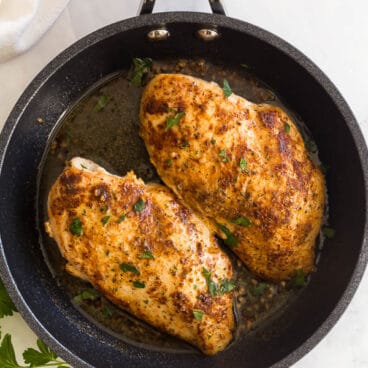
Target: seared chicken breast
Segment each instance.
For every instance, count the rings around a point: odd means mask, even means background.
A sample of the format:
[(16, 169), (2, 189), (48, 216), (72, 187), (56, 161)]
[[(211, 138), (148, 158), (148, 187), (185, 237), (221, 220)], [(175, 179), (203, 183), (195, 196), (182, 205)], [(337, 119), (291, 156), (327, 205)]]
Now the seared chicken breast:
[(193, 210), (211, 220), (218, 234), (243, 261), (248, 268), (261, 277), (275, 281), (291, 278), (299, 269), (307, 273), (313, 269), (315, 240), (320, 229), (324, 208), (324, 179), (319, 169), (310, 159), (299, 131), (288, 115), (280, 108), (265, 104), (254, 104), (234, 94), (227, 97), (223, 89), (216, 84), (181, 74), (159, 74), (150, 81), (143, 94), (140, 111), (141, 135), (145, 142), (151, 159), (163, 181)]
[(48, 212), (49, 220), (46, 224), (47, 231), (56, 241), (63, 256), (67, 262), (66, 268), (71, 273), (88, 281), (105, 296), (118, 306), (166, 333), (179, 337), (196, 346), (206, 354), (214, 354), (224, 349), (232, 339), (232, 331), (234, 327), (232, 266), (229, 259), (218, 246), (215, 238), (203, 221), (189, 209), (185, 207), (168, 188), (157, 184), (146, 184), (131, 172), (123, 177), (112, 175), (91, 161), (81, 158), (73, 158), (51, 188), (48, 199)]

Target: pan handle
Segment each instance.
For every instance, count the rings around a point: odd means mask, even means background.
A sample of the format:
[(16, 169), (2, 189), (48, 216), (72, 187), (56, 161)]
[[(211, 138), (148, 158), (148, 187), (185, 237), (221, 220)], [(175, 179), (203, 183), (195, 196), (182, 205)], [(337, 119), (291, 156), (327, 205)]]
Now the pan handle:
[[(139, 11), (138, 10), (138, 15), (151, 14), (153, 11), (154, 6), (156, 0), (142, 0)], [(221, 0), (209, 0), (210, 5), (211, 9), (214, 14), (226, 15)]]

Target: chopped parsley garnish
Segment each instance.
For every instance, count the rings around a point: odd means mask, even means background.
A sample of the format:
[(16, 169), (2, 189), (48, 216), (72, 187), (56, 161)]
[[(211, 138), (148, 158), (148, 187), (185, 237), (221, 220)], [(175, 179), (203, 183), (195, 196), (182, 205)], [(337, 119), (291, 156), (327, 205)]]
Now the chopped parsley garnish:
[(222, 280), (220, 284), (220, 288), (219, 290), (220, 294), (223, 294), (232, 291), (236, 286), (236, 285), (234, 280), (225, 279), (223, 280)]
[(227, 80), (225, 78), (223, 81), (223, 89), (225, 97), (229, 98), (228, 97), (232, 94), (232, 92), (231, 88)]
[(193, 310), (193, 314), (194, 318), (198, 321), (201, 321), (203, 317), (204, 313), (203, 311), (195, 310)]
[(108, 223), (111, 216), (107, 215), (108, 216), (104, 216), (101, 220), (101, 221), (104, 227), (107, 223)]
[(233, 248), (237, 246), (238, 244), (238, 239), (225, 225), (221, 224), (218, 223), (217, 225), (220, 229), (226, 236), (226, 239), (224, 239), (224, 243), (229, 246)]
[(141, 274), (139, 270), (133, 265), (125, 263), (121, 263), (120, 265), (120, 269), (125, 272), (130, 272), (134, 274), (139, 275)]
[(241, 217), (237, 218), (231, 221), (232, 222), (235, 224), (239, 225), (240, 226), (246, 227), (250, 227), (252, 224), (251, 220), (245, 217)]
[(212, 297), (216, 295), (217, 288), (217, 284), (212, 280), (211, 275), (213, 274), (203, 267), (202, 269), (202, 273), (204, 276), (207, 284), (208, 290)]
[(324, 226), (322, 229), (322, 231), (325, 236), (325, 237), (329, 238), (333, 238), (335, 234), (335, 230), (334, 229), (330, 227)]
[(180, 148), (184, 148), (189, 147), (189, 142), (188, 141), (184, 141), (184, 143), (183, 141), (180, 147)]
[(72, 221), (72, 222), (69, 228), (70, 231), (73, 235), (80, 236), (83, 234), (83, 229), (81, 220), (77, 217), (75, 217)]
[(148, 71), (150, 67), (152, 64), (152, 59), (150, 58), (133, 58), (133, 64), (134, 68), (133, 75), (130, 81), (131, 84), (137, 86), (141, 86), (143, 77)]
[(290, 125), (287, 123), (285, 123), (284, 126), (284, 131), (288, 134), (289, 134), (291, 126), (290, 128)]
[(227, 279), (223, 279), (220, 283), (220, 285), (219, 285), (211, 279), (212, 273), (205, 268), (202, 268), (202, 273), (205, 278), (209, 293), (212, 295), (210, 296), (222, 295), (225, 293), (232, 291), (235, 287), (235, 282), (232, 280)]
[(251, 294), (254, 296), (259, 296), (263, 295), (268, 285), (265, 283), (260, 282), (255, 288), (251, 290)]
[(117, 222), (120, 223), (124, 221), (126, 217), (126, 214), (124, 213), (122, 213), (118, 219)]
[(173, 116), (169, 116), (167, 117), (165, 131), (166, 131), (174, 126), (178, 125), (181, 119), (185, 116), (185, 112), (178, 112)]
[(317, 150), (317, 146), (315, 142), (316, 141), (310, 140), (309, 140), (305, 142), (305, 146), (308, 151), (312, 153), (316, 153), (318, 149)]
[(144, 259), (155, 259), (151, 251), (147, 250), (145, 251), (141, 254), (140, 253), (139, 258)]
[(214, 145), (215, 143), (216, 145), (216, 141), (213, 137), (210, 142), (210, 143)]
[(243, 158), (240, 158), (239, 163), (240, 168), (242, 172), (245, 172), (247, 169), (247, 160), (246, 162), (245, 158), (241, 157)]
[(227, 155), (227, 153), (225, 149), (221, 149), (223, 150), (220, 150), (219, 155), (221, 157), (221, 161), (226, 163), (227, 162), (229, 161)]
[(141, 281), (133, 281), (133, 286), (136, 288), (145, 288), (145, 283)]
[(110, 97), (103, 95), (98, 100), (94, 108), (94, 111), (97, 112), (98, 112), (104, 109), (104, 108), (110, 100)]
[(329, 168), (328, 166), (323, 164), (324, 163), (320, 163), (319, 166), (319, 168), (324, 175), (326, 175)]
[(299, 269), (298, 271), (297, 269), (294, 280), (294, 285), (297, 287), (302, 287), (306, 285), (307, 284), (306, 280), (306, 276), (303, 270), (304, 269)]
[(140, 199), (134, 204), (133, 208), (135, 212), (140, 212), (144, 210), (145, 206), (145, 202), (142, 198), (138, 198)]
[(98, 292), (94, 289), (86, 289), (79, 294), (77, 295), (73, 298), (75, 302), (80, 302), (85, 300), (89, 300), (93, 301), (97, 299), (100, 296)]
[(171, 159), (167, 159), (165, 162), (166, 166), (169, 167), (172, 165), (172, 160)]
[(105, 306), (101, 311), (104, 317), (107, 318), (112, 316), (112, 312), (109, 308)]

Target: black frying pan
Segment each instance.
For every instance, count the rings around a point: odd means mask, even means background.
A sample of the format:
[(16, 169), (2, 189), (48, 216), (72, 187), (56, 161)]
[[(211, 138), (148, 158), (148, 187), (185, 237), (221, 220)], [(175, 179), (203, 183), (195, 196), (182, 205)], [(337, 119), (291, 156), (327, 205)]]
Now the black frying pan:
[[(92, 33), (69, 48), (51, 62), (34, 80), (21, 97), (7, 120), (0, 141), (1, 164), (0, 171), (0, 192), (1, 276), (21, 314), (40, 337), (75, 367), (240, 367), (285, 367), (291, 365), (311, 349), (329, 330), (341, 315), (353, 296), (367, 263), (366, 218), (367, 204), (366, 191), (368, 154), (363, 138), (356, 121), (345, 101), (333, 85), (315, 65), (298, 51), (281, 39), (250, 24), (225, 17), (220, 1), (209, 1), (215, 14), (188, 13), (165, 13), (150, 15), (154, 1), (144, 1), (141, 13), (145, 15), (119, 22)], [(275, 89), (289, 105), (306, 123), (317, 143), (322, 162), (330, 167), (327, 176), (330, 210), (330, 223), (336, 230), (336, 237), (327, 241), (316, 273), (309, 284), (264, 331), (257, 331), (238, 340), (225, 351), (213, 357), (207, 357), (197, 353), (186, 354), (151, 350), (123, 342), (97, 327), (78, 312), (53, 279), (42, 255), (36, 221), (37, 174), (39, 165), (50, 135), (61, 115), (81, 94), (102, 77), (129, 66), (132, 56), (147, 56), (157, 59), (170, 56), (205, 57), (231, 63), (245, 63), (256, 71), (257, 76)], [(41, 115), (45, 121), (42, 125), (35, 123)]]

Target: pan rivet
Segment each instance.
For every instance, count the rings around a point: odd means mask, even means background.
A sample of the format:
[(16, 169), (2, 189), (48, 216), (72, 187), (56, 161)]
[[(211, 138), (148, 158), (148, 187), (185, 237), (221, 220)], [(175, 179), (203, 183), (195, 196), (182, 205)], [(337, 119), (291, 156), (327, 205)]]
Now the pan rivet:
[(219, 37), (219, 33), (217, 30), (213, 29), (199, 29), (197, 33), (200, 38), (205, 41), (211, 41)]
[(166, 29), (157, 29), (149, 32), (148, 32), (147, 36), (150, 40), (157, 41), (166, 40), (170, 35), (169, 31)]

